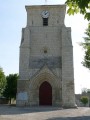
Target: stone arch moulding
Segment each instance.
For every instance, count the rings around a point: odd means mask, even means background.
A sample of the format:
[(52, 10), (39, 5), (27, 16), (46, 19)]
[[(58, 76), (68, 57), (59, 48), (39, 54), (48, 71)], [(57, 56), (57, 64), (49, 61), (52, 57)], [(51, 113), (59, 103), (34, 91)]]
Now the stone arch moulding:
[(31, 78), (29, 86), (30, 90), (33, 86), (33, 89), (35, 89), (39, 88), (41, 84), (45, 81), (47, 81), (49, 83), (51, 83), (49, 84), (53, 87), (52, 88), (58, 87), (56, 88), (60, 88), (61, 87), (60, 78), (59, 78), (46, 66), (45, 66), (38, 72), (37, 73), (33, 78), (32, 76), (32, 80)]
[[(36, 75), (31, 79), (30, 80), (29, 85), (29, 89), (28, 93), (29, 91), (29, 96), (33, 96), (29, 98), (30, 100), (28, 101), (33, 101), (33, 104), (31, 103), (29, 104), (33, 105), (39, 105), (39, 89), (41, 84), (46, 81), (51, 85), (52, 89), (52, 106), (56, 105), (60, 105), (61, 96), (60, 91), (61, 93), (60, 89), (61, 91), (60, 87), (61, 88), (60, 78), (59, 78), (46, 66), (45, 66), (39, 71), (38, 71)], [(58, 90), (58, 94), (57, 96), (57, 92)], [(58, 95), (58, 99), (57, 97)]]

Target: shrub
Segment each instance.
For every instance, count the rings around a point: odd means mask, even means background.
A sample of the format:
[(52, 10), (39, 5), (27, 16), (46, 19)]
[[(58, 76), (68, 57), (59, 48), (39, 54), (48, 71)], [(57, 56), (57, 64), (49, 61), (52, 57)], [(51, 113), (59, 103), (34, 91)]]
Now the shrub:
[(87, 96), (82, 96), (80, 100), (81, 100), (81, 101), (86, 107), (86, 103), (87, 104), (89, 100)]

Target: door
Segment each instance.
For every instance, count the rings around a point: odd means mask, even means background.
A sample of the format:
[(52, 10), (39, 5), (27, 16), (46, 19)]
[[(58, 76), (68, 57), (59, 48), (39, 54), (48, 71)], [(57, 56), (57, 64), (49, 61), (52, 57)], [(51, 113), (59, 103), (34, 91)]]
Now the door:
[(42, 83), (39, 89), (39, 105), (52, 105), (52, 88), (50, 84), (46, 81)]

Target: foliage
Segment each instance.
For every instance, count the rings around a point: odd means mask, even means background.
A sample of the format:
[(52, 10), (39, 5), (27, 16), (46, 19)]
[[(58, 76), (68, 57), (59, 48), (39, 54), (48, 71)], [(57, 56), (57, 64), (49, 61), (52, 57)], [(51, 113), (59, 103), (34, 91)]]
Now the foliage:
[(80, 44), (83, 46), (83, 47), (85, 51), (84, 60), (82, 63), (83, 65), (84, 66), (90, 69), (90, 22), (88, 25), (88, 29), (87, 27), (85, 34), (86, 34), (86, 37), (84, 37), (84, 42)]
[(87, 94), (87, 88), (83, 88), (82, 90), (82, 94)]
[(87, 89), (87, 93), (90, 93), (90, 89)]
[(0, 66), (0, 96), (1, 96), (6, 84), (6, 79), (2, 68)]
[(90, 93), (90, 89), (84, 88), (82, 90), (82, 95), (88, 95), (86, 94)]
[[(90, 20), (90, 12), (87, 11), (90, 11), (90, 0), (66, 0), (66, 4), (68, 7), (67, 13), (70, 15), (74, 15), (76, 12), (76, 14), (79, 13), (83, 14), (85, 19)], [(84, 61), (82, 62), (83, 66), (84, 66), (90, 69), (90, 22), (88, 25), (88, 29), (87, 27), (85, 34), (88, 36), (86, 37), (84, 37), (84, 43), (81, 44), (83, 47), (85, 51)]]
[(74, 15), (76, 12), (76, 14), (79, 13), (83, 14), (85, 19), (90, 20), (90, 13), (87, 11), (90, 11), (90, 0), (66, 0), (66, 4), (68, 7), (67, 13), (70, 15)]
[(10, 75), (6, 77), (7, 83), (5, 88), (3, 92), (3, 96), (10, 100), (10, 104), (11, 104), (11, 100), (12, 98), (16, 98), (17, 86), (17, 84), (18, 74), (10, 74)]
[(87, 96), (82, 96), (80, 100), (81, 100), (81, 101), (85, 106), (87, 104), (89, 100)]

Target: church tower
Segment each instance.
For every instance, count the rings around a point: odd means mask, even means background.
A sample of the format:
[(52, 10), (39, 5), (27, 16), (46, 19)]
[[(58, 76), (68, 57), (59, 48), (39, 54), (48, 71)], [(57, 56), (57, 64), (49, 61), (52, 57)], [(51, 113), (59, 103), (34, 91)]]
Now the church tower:
[(27, 24), (25, 28), (22, 28), (22, 37), (20, 47), (20, 52), (19, 75), (20, 77), (18, 81), (17, 94), (17, 106), (32, 106), (47, 105), (56, 106), (71, 107), (75, 107), (74, 83), (73, 62), (73, 50), (71, 36), (71, 29), (70, 27), (66, 27), (64, 23), (66, 6), (64, 5), (34, 5), (32, 6), (26, 6), (27, 18)]

